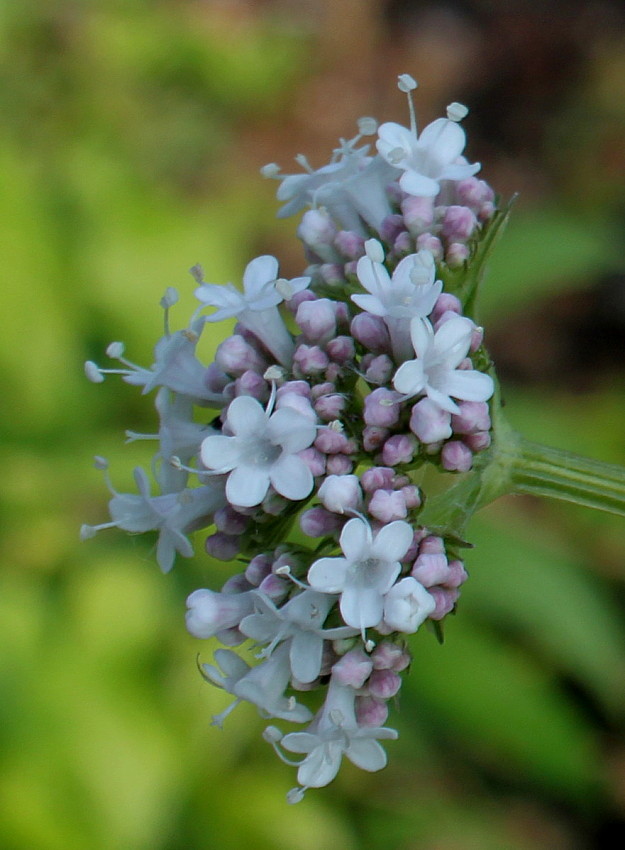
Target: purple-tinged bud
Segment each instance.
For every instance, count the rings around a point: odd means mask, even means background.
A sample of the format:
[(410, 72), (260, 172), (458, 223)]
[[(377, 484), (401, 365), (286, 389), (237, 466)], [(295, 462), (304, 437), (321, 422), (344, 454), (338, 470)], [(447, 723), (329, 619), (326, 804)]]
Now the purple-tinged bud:
[(372, 359), (366, 368), (365, 375), (365, 379), (371, 383), (383, 385), (389, 383), (392, 376), (395, 370), (395, 366), (390, 357), (386, 354), (380, 354)]
[(234, 389), (235, 396), (250, 396), (262, 402), (268, 401), (269, 395), (269, 390), (266, 380), (257, 372), (249, 370), (236, 379)]
[(368, 452), (377, 451), (383, 445), (390, 435), (389, 429), (378, 426), (367, 425), (363, 430), (362, 435), (362, 442), (364, 450)]
[(377, 466), (364, 471), (361, 477), (361, 481), (362, 487), (365, 492), (370, 494), (381, 488), (389, 490), (394, 489), (395, 472), (392, 468)]
[(299, 305), (295, 318), (296, 322), (309, 342), (315, 344), (324, 345), (336, 335), (336, 318), (334, 309), (330, 300), (325, 298), (321, 298), (314, 301), (306, 301)]
[(400, 491), (403, 495), (408, 510), (411, 510), (420, 507), (422, 502), (421, 493), (419, 487), (416, 485), (409, 484), (401, 487)]
[(437, 298), (434, 308), (430, 317), (431, 322), (435, 323), (440, 319), (443, 314), (452, 313), (458, 315), (462, 315), (462, 306), (460, 301), (454, 294), (443, 292)]
[(230, 381), (230, 377), (227, 375), (213, 362), (208, 366), (204, 375), (204, 381), (205, 385), (210, 392), (217, 393), (221, 393)]
[(401, 394), (393, 390), (390, 390), (384, 387), (379, 387), (371, 392), (364, 400), (364, 408), (363, 419), (367, 425), (389, 428), (397, 424), (401, 413), (401, 407), (399, 403), (402, 398)]
[(434, 257), (437, 262), (443, 258), (444, 252), (441, 240), (437, 237), (430, 233), (424, 233), (417, 237), (416, 244), (416, 248), (417, 252), (421, 250), (428, 250)]
[(382, 318), (366, 312), (364, 312), (355, 316), (351, 323), (350, 330), (352, 336), (366, 348), (376, 354), (383, 354), (390, 351), (390, 339), (388, 330)]
[(318, 346), (309, 346), (304, 344), (300, 344), (293, 355), (293, 370), (298, 372), (303, 376), (320, 374), (326, 369), (329, 363), (329, 359), (323, 350)]
[(271, 516), (278, 516), (283, 514), (288, 504), (288, 500), (279, 494), (271, 487), (270, 487), (267, 492), (261, 503), (261, 508), (263, 512)]
[(401, 463), (407, 463), (412, 460), (417, 447), (417, 441), (412, 435), (404, 434), (395, 434), (386, 441), (382, 450), (382, 462), (388, 466), (395, 466)]
[(278, 388), (276, 395), (276, 399), (279, 400), (281, 396), (290, 393), (295, 393), (309, 399), (311, 396), (311, 386), (304, 380), (288, 381)]
[(257, 586), (271, 573), (271, 568), (272, 562), (268, 555), (263, 553), (255, 556), (248, 565), (245, 572), (245, 577), (252, 585)]
[(305, 212), (297, 229), (297, 235), (323, 262), (330, 263), (337, 262), (339, 257), (333, 245), (337, 230), (329, 214), (324, 209), (310, 209)]
[(481, 223), (485, 223), (489, 221), (495, 213), (496, 209), (495, 204), (491, 202), (487, 201), (480, 208), (478, 212), (478, 218)]
[(473, 454), (470, 449), (464, 442), (457, 440), (453, 440), (446, 443), (443, 447), (441, 454), (441, 461), (443, 468), (449, 471), (465, 472), (471, 469), (473, 462)]
[(319, 268), (319, 274), (322, 281), (332, 287), (338, 288), (346, 284), (343, 264), (337, 263), (327, 263), (321, 265)]
[(342, 335), (328, 341), (325, 348), (326, 352), (332, 361), (341, 365), (353, 361), (355, 354), (355, 344), (353, 338), (349, 336)]
[(334, 245), (341, 254), (349, 260), (356, 261), (365, 255), (364, 238), (355, 232), (342, 230), (338, 232), (334, 240)]
[(229, 594), (217, 593), (207, 589), (199, 589), (190, 594), (186, 601), (187, 606), (186, 625), (189, 632), (197, 638), (208, 638), (214, 636), (218, 631), (237, 626), (245, 616), (252, 613), (254, 603), (254, 599), (251, 593)]
[(422, 541), (419, 550), (419, 554), (427, 554), (444, 555), (446, 551), (445, 544), (443, 538), (435, 535), (426, 535)]
[(445, 584), (449, 574), (448, 560), (444, 554), (421, 554), (421, 550), (411, 570), (410, 575), (419, 581), (424, 587), (429, 588), (435, 585)]
[(456, 183), (456, 196), (460, 204), (471, 207), (476, 210), (481, 207), (484, 203), (488, 202), (492, 203), (495, 197), (494, 193), (490, 186), (484, 181), (474, 177), (470, 177)]
[(379, 228), (379, 234), (382, 240), (389, 244), (393, 244), (400, 233), (405, 231), (404, 217), (399, 214), (392, 214), (385, 217), (382, 221)]
[(492, 442), (490, 432), (485, 431), (465, 436), (463, 440), (470, 450), (475, 453), (485, 450), (490, 446)]
[(396, 520), (402, 520), (406, 518), (407, 514), (407, 508), (403, 493), (399, 491), (379, 489), (375, 491), (370, 500), (368, 506), (368, 512), (376, 519), (385, 524), (389, 523)]
[(332, 676), (335, 681), (342, 685), (358, 689), (362, 688), (364, 684), (372, 673), (373, 668), (373, 664), (369, 656), (360, 648), (354, 648), (341, 657), (339, 661), (332, 666)]
[(414, 532), (412, 542), (408, 550), (402, 559), (401, 558), (402, 563), (410, 565), (415, 559), (419, 553), (419, 547), (422, 540), (427, 534), (427, 530), (419, 526)]
[(454, 560), (449, 563), (449, 574), (445, 583), (446, 586), (452, 588), (459, 588), (468, 578), (468, 573), (467, 573), (463, 562), (459, 560)]
[(332, 474), (342, 476), (349, 474), (353, 471), (354, 465), (351, 459), (347, 455), (338, 453), (339, 454), (332, 454), (327, 456), (326, 463), (326, 471), (328, 475)]
[(346, 333), (349, 329), (349, 325), (352, 317), (348, 304), (342, 301), (332, 301), (338, 328), (342, 333)]
[(375, 647), (371, 656), (374, 669), (379, 670), (391, 669), (395, 672), (400, 672), (410, 664), (411, 658), (410, 654), (399, 645), (388, 641), (383, 641)]
[(409, 232), (415, 236), (422, 234), (424, 230), (428, 230), (433, 223), (434, 215), (434, 211), (433, 198), (427, 197), (408, 196), (401, 204), (404, 223)]
[(264, 578), (257, 589), (275, 602), (281, 601), (288, 593), (292, 586), (291, 582), (272, 573)]
[(392, 250), (395, 257), (403, 257), (415, 252), (414, 251), (414, 245), (413, 238), (407, 231), (403, 231), (398, 235), (393, 244), (393, 248)]
[(349, 454), (352, 447), (350, 442), (342, 430), (335, 429), (332, 425), (319, 428), (314, 444), (318, 450), (326, 454), (344, 453)]
[(285, 303), (292, 315), (296, 314), (299, 307), (302, 303), (317, 300), (318, 296), (309, 289), (305, 289), (296, 293), (287, 301)]
[(318, 416), (324, 421), (329, 422), (338, 419), (344, 411), (347, 403), (344, 396), (337, 393), (322, 395), (315, 403), (314, 408)]
[(451, 205), (446, 208), (443, 219), (442, 228), (442, 233), (445, 238), (452, 242), (463, 242), (470, 238), (478, 224), (475, 214), (469, 207), (463, 206)]
[(376, 698), (371, 696), (357, 696), (355, 702), (355, 713), (358, 726), (378, 728), (383, 726), (388, 717), (388, 707), (385, 701)]
[(289, 393), (284, 393), (277, 398), (276, 405), (276, 409), (288, 408), (296, 411), (313, 422), (317, 422), (317, 417), (311, 403), (307, 397), (294, 392)]
[(237, 646), (244, 642), (248, 637), (244, 636), (236, 626), (227, 629), (219, 630), (215, 636), (222, 645), (232, 647)]
[(401, 188), (398, 182), (394, 181), (386, 186), (386, 193), (389, 200), (394, 206), (401, 206), (401, 204), (408, 196)]
[(241, 335), (235, 334), (225, 339), (218, 347), (215, 356), (215, 362), (219, 368), (232, 375), (239, 376), (249, 370), (263, 374), (268, 365), (255, 348), (253, 348)]
[(215, 527), (220, 531), (230, 535), (239, 535), (243, 533), (247, 527), (249, 519), (236, 511), (235, 512), (229, 504), (215, 511), (214, 518)]
[(464, 243), (456, 242), (452, 242), (448, 247), (445, 254), (445, 263), (451, 268), (459, 268), (470, 258), (470, 250)]
[(232, 560), (240, 551), (240, 536), (230, 535), (219, 531), (214, 534), (207, 537), (205, 543), (205, 549), (208, 554), (219, 560), (226, 561)]
[(341, 366), (337, 363), (331, 362), (324, 373), (325, 380), (335, 382), (343, 375), (343, 371)]
[(436, 604), (434, 611), (428, 615), (431, 620), (442, 620), (446, 615), (452, 611), (460, 594), (459, 589), (447, 589), (440, 587), (434, 587), (428, 591), (434, 599)]
[(310, 389), (310, 395), (315, 402), (318, 398), (327, 394), (336, 392), (336, 385), (331, 382), (327, 381), (325, 382), (313, 385)]
[(358, 477), (354, 475), (338, 475), (332, 474), (325, 479), (319, 488), (317, 495), (324, 507), (331, 512), (341, 514), (358, 510), (362, 504), (362, 493)]
[(474, 434), (480, 431), (488, 431), (491, 426), (488, 404), (485, 402), (465, 401), (461, 401), (457, 404), (461, 412), (458, 414), (452, 414), (451, 423), (454, 433), (466, 435)]
[(326, 470), (326, 456), (317, 449), (312, 446), (297, 453), (297, 455), (308, 467), (315, 478), (319, 477), (325, 474)]
[(226, 594), (240, 594), (253, 589), (253, 585), (250, 584), (246, 577), (245, 573), (238, 573), (229, 577), (223, 585), (221, 589), (221, 593)]
[(428, 444), (447, 439), (452, 435), (451, 422), (451, 414), (440, 407), (428, 398), (423, 398), (413, 406), (410, 419), (410, 430), (424, 443)]
[(302, 531), (306, 536), (314, 538), (329, 536), (337, 532), (344, 524), (343, 519), (338, 515), (332, 513), (321, 507), (313, 507), (302, 514), (299, 521), (300, 527)]
[(473, 353), (477, 351), (482, 344), (484, 337), (484, 329), (476, 326), (473, 330), (471, 339), (470, 348), (470, 352)]
[(370, 695), (379, 699), (387, 700), (396, 695), (401, 687), (401, 677), (390, 669), (384, 670), (374, 670), (369, 678), (367, 687)]

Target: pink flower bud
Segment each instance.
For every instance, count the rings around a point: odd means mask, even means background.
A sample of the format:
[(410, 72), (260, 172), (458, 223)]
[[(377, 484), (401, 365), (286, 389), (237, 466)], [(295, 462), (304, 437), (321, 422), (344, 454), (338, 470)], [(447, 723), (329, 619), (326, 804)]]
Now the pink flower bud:
[(328, 341), (325, 348), (328, 355), (334, 362), (342, 365), (352, 361), (355, 356), (355, 346), (353, 338), (349, 336), (342, 335)]
[(470, 250), (464, 243), (456, 242), (452, 242), (448, 247), (445, 253), (445, 263), (451, 268), (458, 268), (464, 264), (470, 257)]
[(439, 587), (432, 587), (429, 592), (435, 601), (435, 607), (433, 612), (429, 614), (430, 619), (435, 620), (441, 620), (445, 616), (452, 611), (460, 594), (459, 590), (455, 589), (447, 589)]
[(295, 392), (283, 393), (277, 398), (276, 405), (276, 409), (288, 408), (296, 411), (304, 416), (313, 422), (317, 422), (317, 416), (308, 398)]
[(450, 588), (458, 588), (467, 580), (468, 575), (462, 561), (458, 560), (454, 560), (449, 563), (449, 574), (445, 583), (446, 586)]
[(318, 346), (309, 346), (301, 343), (297, 348), (293, 356), (293, 362), (294, 372), (296, 371), (303, 376), (320, 374), (328, 367), (329, 360), (324, 351)]
[(306, 289), (294, 294), (289, 300), (285, 302), (288, 309), (294, 316), (296, 314), (299, 307), (303, 302), (314, 301), (319, 297), (310, 290)]
[(446, 208), (443, 218), (442, 229), (443, 236), (450, 241), (455, 242), (460, 242), (465, 241), (470, 238), (478, 223), (475, 214), (469, 207), (465, 206), (451, 205)]
[(400, 233), (405, 231), (404, 219), (402, 215), (398, 214), (392, 214), (385, 217), (380, 224), (379, 230), (379, 234), (382, 240), (387, 243), (392, 244)]
[(441, 316), (446, 313), (454, 313), (458, 315), (462, 315), (462, 306), (460, 301), (454, 294), (443, 292), (438, 297), (430, 318), (432, 323), (436, 323)]
[(289, 501), (279, 494), (270, 486), (266, 495), (262, 500), (261, 507), (263, 512), (271, 516), (278, 516), (283, 513)]
[(301, 458), (306, 464), (315, 478), (319, 477), (325, 474), (326, 470), (326, 456), (317, 449), (313, 447), (310, 447), (297, 453), (297, 456)]
[(394, 363), (387, 354), (382, 354), (372, 358), (366, 368), (365, 377), (368, 382), (381, 385), (389, 383), (395, 369)]
[(262, 402), (268, 401), (269, 395), (269, 389), (267, 383), (262, 376), (257, 372), (248, 370), (236, 379), (234, 389), (235, 396), (239, 396), (244, 395), (253, 397)]
[(397, 258), (402, 258), (414, 252), (414, 245), (412, 237), (407, 231), (403, 231), (398, 235), (393, 244), (392, 254)]
[(299, 522), (301, 530), (306, 536), (314, 538), (329, 536), (335, 533), (343, 526), (344, 522), (340, 516), (332, 513), (321, 507), (314, 507), (305, 511), (301, 516)]
[(407, 509), (403, 493), (400, 491), (386, 490), (380, 489), (375, 491), (370, 500), (368, 506), (368, 512), (376, 519), (385, 524), (389, 523), (395, 520), (401, 520), (406, 518), (407, 514)]
[(463, 439), (466, 444), (472, 452), (476, 453), (484, 450), (491, 445), (491, 436), (489, 432), (485, 431), (465, 436)]
[(227, 375), (213, 362), (208, 366), (204, 375), (204, 381), (205, 385), (210, 392), (217, 393), (221, 393), (230, 381), (230, 377)]
[(351, 323), (350, 330), (352, 336), (366, 348), (376, 354), (386, 353), (390, 351), (390, 339), (388, 331), (382, 318), (365, 312), (355, 315)]
[(329, 214), (324, 209), (309, 209), (304, 214), (297, 229), (297, 235), (323, 262), (337, 262), (339, 258), (333, 246), (333, 242), (337, 232), (336, 228)]
[(456, 196), (459, 203), (471, 207), (476, 210), (483, 204), (487, 202), (493, 202), (495, 196), (493, 190), (486, 182), (475, 177), (470, 177), (456, 183)]
[(415, 236), (417, 236), (430, 228), (433, 222), (434, 214), (433, 198), (410, 196), (401, 202), (401, 208), (405, 225), (409, 232)]
[(342, 230), (338, 232), (334, 240), (334, 245), (341, 254), (350, 260), (354, 261), (365, 255), (364, 238), (355, 232)]
[(382, 461), (389, 466), (394, 466), (401, 463), (407, 463), (411, 461), (416, 450), (416, 440), (412, 435), (404, 434), (397, 434), (390, 437), (385, 443), (382, 452)]
[(329, 299), (321, 298), (314, 301), (303, 302), (297, 309), (295, 320), (308, 341), (313, 344), (324, 345), (336, 335), (336, 319), (334, 309)]
[(457, 404), (461, 412), (458, 414), (452, 414), (451, 421), (451, 425), (454, 433), (466, 435), (489, 430), (491, 426), (488, 404), (485, 402), (461, 401)]
[(410, 419), (410, 430), (424, 443), (433, 443), (447, 439), (451, 436), (451, 414), (443, 410), (436, 404), (428, 398), (423, 398), (413, 406)]
[(419, 507), (422, 502), (420, 490), (416, 485), (407, 485), (402, 487), (400, 491), (404, 498), (406, 505), (409, 510)]
[(319, 273), (324, 283), (337, 288), (345, 284), (345, 277), (343, 264), (339, 263), (324, 263), (319, 268)]
[(355, 689), (361, 688), (369, 677), (373, 669), (373, 664), (370, 658), (359, 648), (354, 648), (341, 657), (339, 661), (332, 667), (332, 675), (335, 681), (342, 685), (349, 686)]
[(470, 449), (465, 443), (458, 440), (453, 440), (444, 444), (441, 454), (441, 461), (444, 469), (451, 471), (465, 472), (471, 469), (473, 462), (473, 454)]
[(416, 250), (419, 251), (424, 249), (431, 252), (437, 262), (441, 260), (444, 254), (442, 242), (439, 238), (430, 233), (424, 233), (417, 237), (416, 244)]
[(219, 531), (207, 537), (205, 543), (205, 549), (208, 554), (219, 560), (226, 561), (232, 560), (240, 552), (240, 537), (237, 535), (232, 535)]
[(292, 586), (292, 584), (288, 579), (284, 579), (272, 573), (262, 580), (258, 588), (259, 591), (269, 597), (272, 601), (277, 602), (281, 601), (288, 593)]
[(362, 417), (367, 425), (377, 426), (387, 428), (394, 426), (398, 422), (401, 412), (401, 407), (399, 403), (402, 397), (400, 393), (383, 387), (379, 387), (366, 396), (364, 400), (365, 409)]
[(297, 380), (295, 381), (290, 381), (286, 382), (277, 390), (276, 397), (279, 400), (281, 396), (290, 393), (295, 393), (303, 396), (307, 398), (311, 398), (311, 388), (309, 383), (303, 380)]
[(239, 535), (243, 533), (247, 527), (249, 519), (236, 511), (228, 504), (215, 512), (214, 517), (214, 522), (217, 529), (229, 535)]
[(314, 404), (314, 408), (318, 416), (323, 420), (327, 422), (333, 421), (339, 418), (345, 409), (347, 404), (345, 396), (335, 393), (321, 396)]
[(410, 654), (399, 645), (388, 641), (384, 641), (376, 646), (371, 656), (375, 670), (379, 670), (390, 669), (396, 672), (400, 672), (410, 664), (411, 658)]
[(354, 465), (351, 459), (347, 455), (338, 453), (336, 454), (331, 454), (326, 456), (326, 471), (328, 475), (346, 475), (351, 473)]
[(366, 426), (363, 430), (362, 437), (364, 450), (370, 452), (375, 451), (381, 447), (389, 436), (390, 432), (388, 429), (377, 426)]
[(326, 509), (334, 513), (343, 514), (348, 511), (353, 511), (359, 509), (362, 503), (362, 493), (358, 477), (354, 475), (333, 475), (328, 476), (319, 487), (318, 498)]
[(444, 554), (436, 554), (420, 553), (414, 564), (410, 574), (414, 578), (427, 588), (437, 585), (444, 584), (449, 576), (449, 568), (447, 559)]
[(229, 577), (223, 585), (221, 589), (221, 593), (226, 594), (241, 594), (254, 588), (249, 582), (245, 574), (246, 573), (238, 573)]
[(390, 490), (394, 489), (395, 471), (391, 468), (387, 467), (377, 466), (364, 471), (361, 477), (362, 486), (364, 491), (369, 494), (381, 488)]
[(419, 554), (437, 554), (435, 555), (445, 554), (446, 550), (444, 540), (440, 536), (428, 535), (422, 541), (419, 550)]
[(218, 346), (215, 356), (215, 362), (219, 368), (232, 375), (239, 376), (249, 370), (264, 374), (268, 364), (260, 355), (241, 335), (236, 334), (227, 338)]
[(401, 686), (401, 679), (399, 675), (391, 670), (388, 669), (384, 670), (375, 670), (371, 675), (368, 682), (368, 690), (370, 695), (379, 699), (387, 700), (394, 696), (399, 690)]
[(388, 717), (388, 707), (385, 701), (376, 698), (371, 696), (358, 696), (355, 701), (355, 712), (358, 725), (366, 727), (381, 727), (386, 721)]
[(267, 554), (259, 554), (252, 559), (248, 565), (245, 572), (245, 576), (248, 582), (254, 586), (258, 586), (271, 572), (271, 560)]

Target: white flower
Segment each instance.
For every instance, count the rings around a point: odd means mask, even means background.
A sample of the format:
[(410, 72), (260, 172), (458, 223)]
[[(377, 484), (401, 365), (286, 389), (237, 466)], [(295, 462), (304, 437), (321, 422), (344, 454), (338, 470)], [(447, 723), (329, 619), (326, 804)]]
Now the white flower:
[(195, 291), (196, 297), (204, 303), (218, 308), (216, 312), (209, 317), (207, 321), (214, 322), (235, 316), (241, 324), (253, 333), (277, 359), (283, 365), (290, 365), (294, 346), (293, 341), (277, 309), (277, 305), (306, 288), (310, 282), (310, 277), (300, 277), (290, 280), (278, 279), (278, 261), (274, 256), (264, 255), (254, 259), (247, 265), (243, 278), (244, 293), (240, 292), (231, 284), (222, 285), (203, 283)]
[(493, 395), (494, 385), (490, 376), (474, 369), (457, 369), (468, 353), (474, 326), (469, 318), (458, 316), (447, 320), (435, 333), (428, 319), (413, 319), (410, 326), (411, 339), (417, 358), (403, 363), (396, 372), (393, 381), (394, 388), (406, 397), (426, 395), (442, 409), (456, 415), (461, 411), (452, 398), (468, 401), (486, 401)]
[(185, 617), (187, 629), (193, 636), (204, 639), (212, 637), (220, 631), (234, 627), (238, 627), (242, 619), (252, 612), (254, 604), (253, 591), (244, 591), (240, 593), (220, 593), (205, 589), (198, 589), (190, 594), (186, 600), (187, 612)]
[(297, 778), (302, 788), (290, 793), (290, 800), (294, 802), (302, 798), (304, 790), (325, 786), (333, 780), (339, 770), (343, 754), (358, 767), (371, 773), (386, 767), (387, 755), (377, 739), (395, 739), (399, 736), (395, 730), (384, 727), (360, 727), (355, 719), (354, 702), (356, 692), (353, 688), (339, 684), (332, 677), (328, 690), (325, 703), (306, 731), (290, 733), (281, 739), (282, 746), (291, 752), (305, 754), (305, 758), (299, 763)]
[(439, 193), (441, 180), (462, 180), (475, 174), (481, 167), (479, 163), (469, 164), (459, 160), (466, 143), (465, 133), (456, 121), (440, 118), (431, 123), (418, 135), (414, 132), (398, 124), (391, 122), (381, 125), (378, 131), (377, 149), (388, 163), (404, 171), (399, 181), (401, 188), (410, 195), (433, 197)]
[(436, 602), (433, 596), (413, 577), (406, 577), (393, 586), (386, 595), (384, 602), (384, 624), (392, 630), (410, 634), (416, 632), (418, 628), (436, 607)]
[(323, 593), (341, 594), (340, 609), (345, 623), (363, 632), (365, 628), (377, 625), (382, 620), (384, 599), (400, 573), (400, 559), (405, 555), (413, 540), (413, 532), (409, 524), (403, 521), (396, 521), (382, 527), (374, 538), (369, 524), (357, 517), (346, 523), (340, 537), (340, 545), (345, 557), (324, 557), (314, 562), (308, 571), (308, 580), (312, 588)]
[(207, 468), (218, 473), (230, 473), (226, 485), (226, 495), (229, 503), (244, 507), (254, 507), (262, 502), (271, 484), (278, 493), (288, 499), (299, 500), (308, 496), (315, 481), (309, 467), (296, 453), (310, 447), (316, 435), (316, 426), (310, 419), (290, 408), (283, 408), (269, 415), (258, 401), (246, 395), (234, 399), (228, 408), (226, 424), (233, 436), (218, 435), (207, 437), (201, 444), (201, 460)]
[(259, 657), (268, 657), (278, 644), (290, 638), (289, 660), (293, 676), (302, 683), (313, 682), (320, 674), (324, 639), (331, 640), (353, 636), (357, 630), (346, 627), (324, 630), (322, 626), (335, 600), (328, 595), (310, 590), (304, 590), (278, 609), (265, 594), (253, 591), (254, 603), (254, 612), (243, 618), (239, 626), (242, 633), (260, 643), (269, 644), (260, 652)]
[(357, 274), (359, 281), (369, 294), (357, 294), (350, 297), (362, 309), (374, 315), (383, 317), (390, 333), (394, 356), (400, 362), (411, 356), (410, 335), (410, 320), (416, 317), (424, 318), (431, 313), (443, 287), (442, 281), (435, 280), (436, 272), (434, 257), (429, 251), (423, 250), (402, 259), (395, 269), (391, 277), (379, 257), (382, 247), (374, 240), (369, 240), (365, 246), (367, 254), (358, 261)]

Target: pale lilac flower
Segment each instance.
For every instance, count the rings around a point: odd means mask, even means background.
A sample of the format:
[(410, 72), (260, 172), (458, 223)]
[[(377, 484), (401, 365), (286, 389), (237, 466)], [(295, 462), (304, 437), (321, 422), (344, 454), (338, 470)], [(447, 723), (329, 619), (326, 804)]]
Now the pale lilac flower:
[(255, 399), (245, 396), (234, 398), (228, 409), (226, 423), (233, 436), (217, 435), (206, 438), (201, 445), (202, 462), (208, 469), (218, 473), (229, 473), (226, 485), (226, 497), (231, 504), (249, 507), (259, 505), (263, 500), (271, 484), (279, 494), (290, 500), (304, 499), (311, 492), (314, 482), (312, 473), (306, 463), (296, 453), (309, 447), (317, 435), (315, 424), (308, 418), (294, 410), (283, 408), (270, 415)]
[(456, 415), (461, 411), (452, 398), (471, 401), (487, 401), (495, 390), (492, 378), (487, 374), (471, 369), (457, 369), (469, 351), (474, 324), (465, 317), (455, 316), (446, 321), (435, 333), (428, 319), (414, 319), (410, 326), (411, 339), (417, 358), (403, 363), (396, 372), (393, 381), (394, 388), (407, 398), (423, 394), (442, 409)]
[(413, 131), (393, 122), (382, 124), (378, 131), (377, 149), (389, 164), (404, 171), (399, 181), (401, 188), (409, 195), (428, 197), (435, 197), (440, 192), (440, 181), (447, 180), (458, 181), (473, 176), (481, 167), (479, 163), (469, 164), (460, 158), (466, 143), (465, 133), (456, 121), (440, 118), (427, 125), (419, 135)]
[(306, 789), (325, 786), (333, 780), (339, 770), (343, 754), (358, 767), (367, 771), (374, 772), (384, 768), (387, 762), (387, 755), (377, 739), (395, 739), (399, 736), (395, 730), (383, 727), (360, 726), (356, 719), (354, 702), (357, 693), (353, 688), (339, 684), (333, 677), (329, 685), (325, 703), (306, 731), (290, 733), (281, 739), (282, 746), (291, 752), (304, 754), (306, 758), (299, 764), (297, 778), (302, 787), (291, 792), (288, 799), (293, 802), (301, 799)]
[(247, 265), (243, 278), (243, 294), (231, 284), (222, 285), (203, 283), (195, 290), (195, 295), (201, 302), (219, 308), (206, 320), (213, 322), (236, 316), (241, 325), (250, 330), (277, 359), (282, 365), (289, 366), (294, 348), (294, 343), (277, 309), (278, 304), (306, 288), (310, 282), (310, 277), (299, 277), (288, 281), (278, 278), (278, 261), (274, 256), (264, 255), (254, 259)]
[(344, 557), (324, 557), (314, 562), (307, 573), (310, 586), (324, 593), (341, 594), (340, 609), (345, 623), (364, 632), (365, 628), (377, 625), (382, 618), (384, 598), (398, 577), (401, 567), (400, 562), (412, 542), (413, 533), (409, 523), (396, 521), (386, 525), (374, 536), (368, 523), (355, 517), (346, 523), (341, 533), (340, 542)]

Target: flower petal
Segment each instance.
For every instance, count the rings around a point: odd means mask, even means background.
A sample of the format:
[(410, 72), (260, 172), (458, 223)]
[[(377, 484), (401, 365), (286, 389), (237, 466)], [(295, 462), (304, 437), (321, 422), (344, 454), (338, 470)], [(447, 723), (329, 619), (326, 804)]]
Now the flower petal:
[(283, 453), (271, 466), (269, 470), (269, 477), (273, 486), (278, 493), (288, 499), (296, 501), (307, 497), (313, 488), (314, 480), (311, 470), (302, 459), (295, 455)]
[(254, 299), (261, 291), (264, 285), (277, 279), (279, 266), (277, 259), (270, 255), (263, 255), (252, 260), (246, 267), (243, 277), (243, 284), (246, 295), (248, 299)]
[(345, 754), (353, 764), (362, 769), (370, 772), (374, 772), (383, 769), (387, 763), (387, 755), (385, 751), (378, 741), (370, 738), (352, 738)]
[(420, 197), (434, 197), (439, 193), (440, 189), (439, 183), (436, 180), (421, 174), (411, 169), (407, 169), (399, 180), (400, 187), (408, 194)]
[(261, 434), (267, 427), (267, 417), (264, 409), (258, 401), (250, 396), (238, 396), (232, 400), (227, 411), (227, 421), (229, 426), (235, 435), (243, 439), (247, 437), (256, 436), (260, 430)]
[(240, 451), (235, 438), (222, 435), (213, 435), (204, 439), (201, 445), (201, 456), (202, 462), (208, 469), (215, 470), (220, 470), (226, 472), (231, 470), (239, 463)]
[[(348, 625), (360, 630), (378, 625), (383, 618), (383, 597), (377, 587), (358, 587), (347, 585), (341, 596), (340, 603), (340, 609), (344, 622)], [(399, 573), (399, 564), (397, 571)]]
[(364, 521), (357, 518), (353, 518), (346, 523), (342, 530), (340, 537), (340, 543), (342, 550), (348, 561), (353, 562), (360, 560), (367, 555), (371, 544), (371, 531), (369, 525)]
[(286, 453), (292, 454), (310, 447), (316, 436), (316, 425), (310, 418), (289, 407), (279, 408), (270, 418), (267, 427), (267, 431), (269, 438), (274, 445), (280, 445)]
[(383, 317), (387, 314), (387, 310), (379, 298), (374, 295), (360, 294), (351, 295), (351, 300), (359, 307), (370, 314)]
[(440, 390), (455, 398), (466, 401), (480, 402), (487, 401), (492, 395), (494, 391), (493, 379), (488, 375), (475, 370), (456, 370), (447, 374)]
[(458, 123), (445, 118), (439, 118), (427, 125), (419, 135), (418, 144), (419, 149), (427, 148), (429, 155), (442, 165), (450, 163), (458, 157), (464, 149), (466, 142), (465, 132)]
[(413, 531), (410, 525), (406, 522), (398, 520), (386, 525), (381, 528), (375, 537), (371, 551), (373, 556), (391, 562), (400, 561), (405, 555), (413, 541)]
[(338, 557), (324, 557), (314, 562), (308, 570), (308, 583), (316, 590), (326, 593), (340, 593), (343, 589), (348, 562), (344, 558)]
[(433, 342), (434, 347), (441, 361), (445, 363), (448, 369), (454, 369), (466, 356), (469, 350), (472, 334), (475, 327), (471, 320), (465, 317), (457, 316), (443, 323), (436, 332)]
[(226, 485), (226, 497), (231, 504), (243, 507), (252, 507), (260, 504), (266, 495), (270, 482), (268, 470), (257, 466), (239, 466), (230, 473)]
[(422, 362), (419, 360), (410, 360), (403, 363), (396, 372), (393, 381), (393, 385), (396, 390), (403, 395), (410, 396), (420, 393), (424, 388), (426, 381)]

